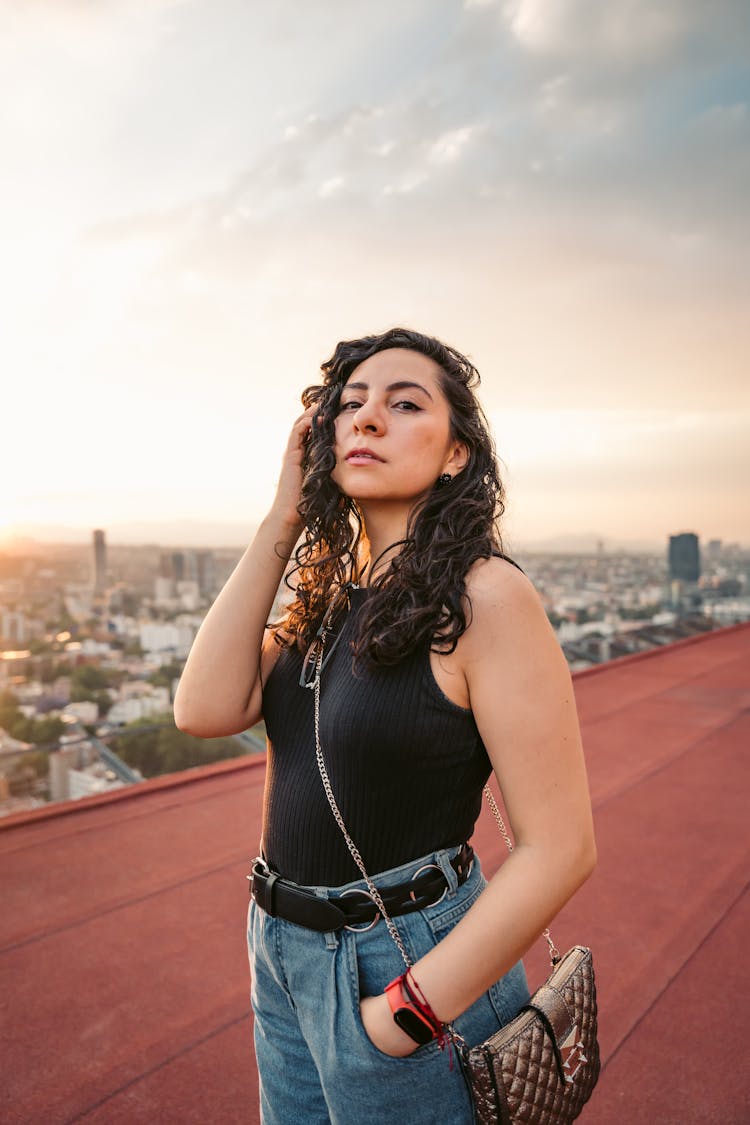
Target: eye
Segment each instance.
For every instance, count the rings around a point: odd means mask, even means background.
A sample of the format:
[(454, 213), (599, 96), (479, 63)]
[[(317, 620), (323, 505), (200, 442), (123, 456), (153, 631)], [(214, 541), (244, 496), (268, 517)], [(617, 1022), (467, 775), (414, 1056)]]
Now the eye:
[(415, 411), (413, 412), (419, 411), (422, 409), (419, 405), (409, 400), (400, 400), (393, 405), (398, 409), (406, 412)]
[(346, 402), (341, 403), (339, 409), (341, 413), (358, 409), (362, 404), (357, 400), (351, 399)]

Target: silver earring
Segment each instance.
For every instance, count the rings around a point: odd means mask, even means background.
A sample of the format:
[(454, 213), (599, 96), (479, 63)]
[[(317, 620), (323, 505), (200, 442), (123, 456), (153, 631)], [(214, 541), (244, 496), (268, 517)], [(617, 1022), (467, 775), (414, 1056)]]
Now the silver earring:
[(436, 487), (444, 487), (448, 485), (452, 482), (452, 475), (446, 472), (441, 474), (438, 478), (436, 483)]

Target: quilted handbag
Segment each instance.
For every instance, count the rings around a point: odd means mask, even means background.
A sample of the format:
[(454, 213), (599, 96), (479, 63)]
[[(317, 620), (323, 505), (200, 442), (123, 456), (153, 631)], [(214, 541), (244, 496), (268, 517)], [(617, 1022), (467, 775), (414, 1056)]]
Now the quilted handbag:
[(574, 946), (555, 965), (550, 977), (533, 995), (524, 1009), (510, 1022), (483, 1043), (473, 1048), (460, 1047), (461, 1060), (474, 1102), (477, 1125), (510, 1125), (517, 1122), (538, 1125), (565, 1125), (575, 1119), (590, 1096), (598, 1078), (600, 1062), (597, 1034), (597, 1011), (593, 964), (590, 949)]

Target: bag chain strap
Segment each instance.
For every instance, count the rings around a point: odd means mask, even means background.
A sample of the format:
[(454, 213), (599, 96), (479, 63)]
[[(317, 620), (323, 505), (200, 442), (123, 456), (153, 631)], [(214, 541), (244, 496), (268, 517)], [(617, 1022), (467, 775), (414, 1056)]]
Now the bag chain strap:
[(344, 837), (352, 857), (367, 885), (369, 893), (383, 918), (390, 934), (400, 952), (407, 969), (412, 968), (412, 962), (408, 955), (401, 937), (385, 907), (381, 896), (366, 870), (360, 853), (349, 834), (335, 799), (325, 764), (320, 739), (320, 676), (325, 638), (325, 631), (322, 635), (316, 658), (314, 688), (314, 718), (317, 762), (326, 795), (334, 817)]
[[(394, 942), (398, 948), (407, 969), (412, 968), (412, 962), (407, 952), (400, 934), (384, 905), (382, 896), (366, 871), (361, 855), (349, 834), (333, 793), (323, 754), (320, 737), (320, 694), (321, 672), (327, 629), (322, 629), (315, 664), (314, 695), (314, 722), (316, 749), (316, 758), (327, 799), (337, 824), (343, 835), (350, 853), (366, 884), (370, 895), (381, 915)], [(484, 794), (510, 853), (514, 851), (514, 845), (509, 835), (503, 818), (490, 788), (488, 784), (484, 788)], [(542, 934), (548, 943), (550, 960), (553, 967), (560, 961), (561, 956), (551, 937), (547, 927)]]
[[(508, 849), (509, 853), (513, 853), (514, 845), (509, 835), (504, 821), (489, 785), (485, 785), (483, 792), (487, 801)], [(546, 939), (548, 946), (551, 965), (553, 967), (561, 960), (561, 956), (552, 938), (548, 927), (541, 934)]]

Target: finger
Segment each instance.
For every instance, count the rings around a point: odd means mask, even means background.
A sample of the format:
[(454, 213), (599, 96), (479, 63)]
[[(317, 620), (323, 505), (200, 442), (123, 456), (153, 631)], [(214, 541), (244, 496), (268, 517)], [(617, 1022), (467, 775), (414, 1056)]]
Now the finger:
[(306, 434), (312, 432), (313, 425), (320, 426), (323, 417), (317, 406), (312, 406), (301, 415), (295, 421), (293, 429), (299, 433)]
[(317, 412), (318, 409), (316, 404), (313, 404), (304, 411), (296, 420), (294, 424), (298, 425), (304, 422), (310, 422), (312, 418)]

